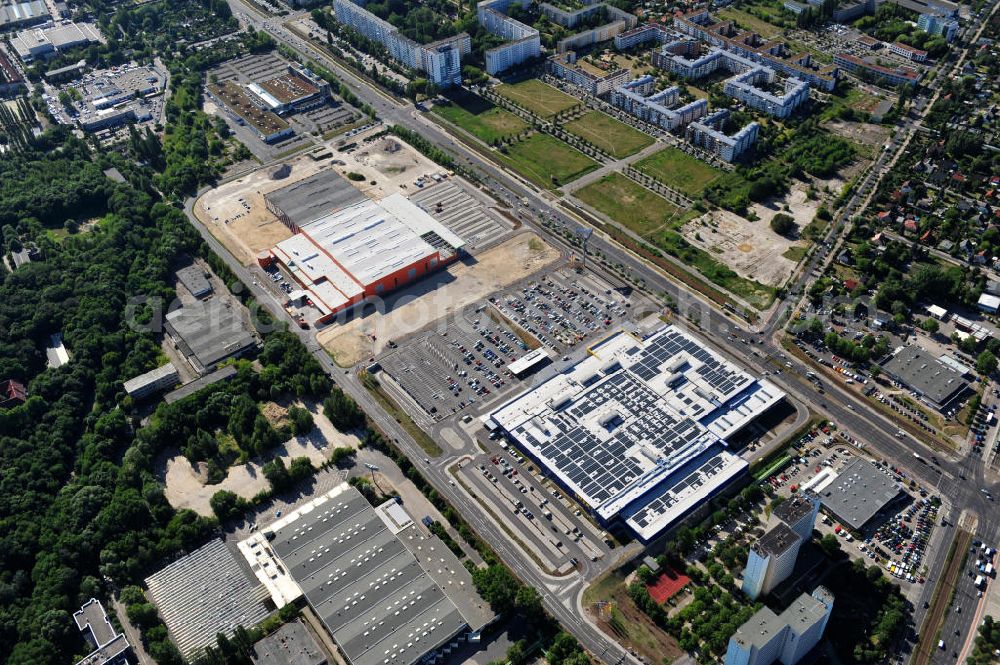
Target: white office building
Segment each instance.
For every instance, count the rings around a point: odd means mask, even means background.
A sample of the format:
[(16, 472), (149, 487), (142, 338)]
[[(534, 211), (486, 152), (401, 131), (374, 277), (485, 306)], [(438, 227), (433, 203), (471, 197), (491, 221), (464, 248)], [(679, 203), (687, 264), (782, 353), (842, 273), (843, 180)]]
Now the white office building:
[(832, 611), (834, 596), (824, 587), (817, 587), (811, 595), (803, 594), (779, 615), (765, 606), (740, 627), (730, 640), (724, 663), (728, 665), (770, 665), (779, 659), (783, 665), (795, 665), (811, 650), (817, 645), (824, 632)]

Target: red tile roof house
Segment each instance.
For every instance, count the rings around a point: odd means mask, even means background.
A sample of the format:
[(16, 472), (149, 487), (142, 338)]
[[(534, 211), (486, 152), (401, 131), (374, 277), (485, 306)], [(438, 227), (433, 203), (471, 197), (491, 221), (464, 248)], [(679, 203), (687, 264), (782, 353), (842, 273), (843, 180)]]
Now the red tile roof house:
[(914, 233), (918, 231), (918, 226), (916, 221), (912, 219), (906, 219), (903, 224), (904, 232), (912, 232)]

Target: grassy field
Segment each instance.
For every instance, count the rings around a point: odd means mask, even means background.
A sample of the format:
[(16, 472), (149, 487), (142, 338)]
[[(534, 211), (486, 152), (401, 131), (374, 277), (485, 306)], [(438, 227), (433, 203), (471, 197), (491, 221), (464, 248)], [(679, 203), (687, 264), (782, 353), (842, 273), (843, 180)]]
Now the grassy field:
[(580, 104), (579, 100), (556, 89), (536, 79), (530, 79), (514, 84), (505, 84), (496, 88), (496, 92), (541, 117), (549, 117)]
[(635, 163), (636, 168), (674, 189), (688, 195), (697, 196), (712, 182), (717, 178), (722, 175), (721, 171), (676, 148), (669, 147)]
[(449, 104), (435, 104), (432, 110), (443, 118), (464, 129), (486, 143), (491, 145), (494, 141), (518, 134), (529, 126), (517, 116), (476, 95), (464, 91), (449, 96)]
[(620, 174), (614, 173), (598, 180), (577, 191), (572, 195), (605, 215), (643, 237), (669, 223), (678, 211), (676, 207), (658, 195)]
[(633, 154), (645, 148), (654, 142), (653, 138), (599, 111), (589, 111), (577, 119), (564, 125), (565, 130), (588, 141), (606, 153), (617, 159), (623, 158)]
[(554, 189), (598, 168), (598, 164), (580, 152), (548, 134), (535, 133), (524, 140), (517, 142), (508, 148), (502, 158), (513, 169), (539, 186)]
[(782, 33), (782, 29), (746, 12), (739, 9), (731, 8), (727, 8), (717, 12), (718, 18), (726, 20), (732, 20), (743, 27), (759, 34), (764, 38), (769, 39), (778, 36)]

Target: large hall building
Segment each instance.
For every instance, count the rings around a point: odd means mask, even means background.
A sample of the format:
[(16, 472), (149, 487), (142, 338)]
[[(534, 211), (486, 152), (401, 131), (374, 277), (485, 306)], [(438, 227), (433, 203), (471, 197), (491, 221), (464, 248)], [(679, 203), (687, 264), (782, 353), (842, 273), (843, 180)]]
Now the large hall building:
[(496, 426), (604, 524), (621, 523), (645, 543), (652, 540), (722, 492), (749, 469), (746, 461), (731, 452), (725, 442), (784, 399), (786, 395), (767, 380), (758, 380), (677, 327), (667, 326), (642, 339), (623, 330), (591, 348), (586, 359), (505, 403), (490, 414), (491, 425)]
[(369, 298), (386, 295), (457, 259), (465, 242), (403, 195), (394, 194), (378, 201), (366, 200), (352, 204), (296, 227), (297, 233), (273, 247), (261, 260), (264, 265), (277, 261), (298, 284), (321, 314), (320, 321), (327, 322), (336, 314)]

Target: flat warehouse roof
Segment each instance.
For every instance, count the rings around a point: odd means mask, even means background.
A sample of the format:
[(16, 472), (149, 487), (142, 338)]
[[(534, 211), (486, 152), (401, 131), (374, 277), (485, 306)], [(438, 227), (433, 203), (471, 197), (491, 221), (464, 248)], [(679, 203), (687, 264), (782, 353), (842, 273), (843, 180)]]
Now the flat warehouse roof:
[(287, 73), (262, 82), (260, 86), (281, 104), (291, 103), (317, 93), (319, 89), (309, 81), (297, 73)]
[(300, 226), (339, 209), (364, 201), (365, 197), (347, 180), (331, 169), (319, 172), (314, 175), (264, 195), (269, 204), (281, 210), (294, 225)]
[(854, 530), (860, 530), (880, 511), (893, 501), (901, 493), (901, 487), (893, 478), (867, 460), (856, 458), (846, 465), (832, 482), (818, 492), (824, 506), (829, 510), (841, 521)]
[(256, 344), (256, 339), (241, 315), (234, 310), (241, 305), (215, 299), (211, 299), (205, 302), (200, 301), (186, 305), (167, 314), (166, 325), (168, 331), (175, 339), (185, 355), (192, 356), (206, 369), (221, 360), (240, 353)]
[(151, 597), (183, 656), (192, 660), (207, 646), (215, 646), (218, 632), (232, 636), (237, 626), (252, 627), (265, 619), (269, 613), (264, 604), (268, 592), (249, 576), (221, 539), (215, 539), (206, 545), (175, 561), (145, 580)]
[(886, 373), (929, 399), (936, 404), (943, 405), (949, 401), (960, 391), (964, 390), (968, 385), (960, 372), (938, 361), (934, 355), (914, 344), (899, 348), (883, 367)]
[[(256, 534), (239, 545), (260, 575), (264, 575), (277, 605), (293, 600), (296, 592), (305, 595), (352, 665), (411, 665), (467, 628), (480, 629), (493, 615), (474, 591), (468, 571), (437, 537), (423, 537), (408, 518), (404, 519), (392, 505), (373, 508), (357, 490), (345, 483), (274, 523), (266, 535)], [(386, 520), (400, 530), (396, 534)], [(272, 561), (268, 549), (278, 558)]]
[[(664, 327), (642, 340), (623, 330), (594, 346), (586, 359), (503, 405), (491, 414), (492, 419), (604, 520), (626, 511), (628, 523), (645, 538), (664, 528), (747, 469), (746, 462), (728, 452), (719, 434), (731, 435), (785, 397), (783, 393), (771, 384), (755, 381), (750, 375), (709, 350), (704, 344), (673, 326)], [(745, 397), (759, 392), (755, 400)]]

